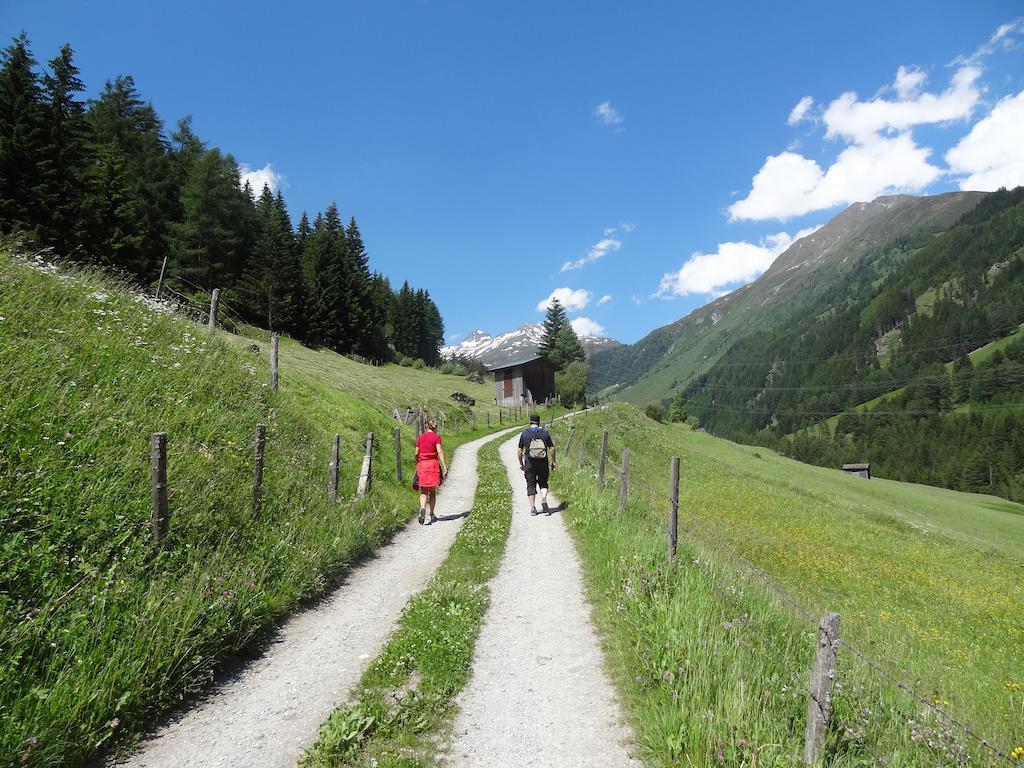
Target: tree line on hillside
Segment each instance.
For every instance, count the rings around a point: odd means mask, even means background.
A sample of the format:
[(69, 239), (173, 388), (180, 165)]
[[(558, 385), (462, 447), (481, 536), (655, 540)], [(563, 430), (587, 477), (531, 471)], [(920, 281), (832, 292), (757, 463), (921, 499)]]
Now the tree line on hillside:
[(108, 81), (98, 98), (82, 101), (83, 85), (69, 45), (64, 45), (41, 74), (23, 33), (3, 51), (0, 67), (0, 229), (71, 258), (112, 267), (147, 285), (155, 284), (167, 256), (167, 285), (188, 298), (203, 302), (213, 288), (221, 288), (223, 302), (247, 322), (288, 334), (308, 344), (375, 360), (405, 357), (436, 365), (444, 335), (442, 316), (427, 291), (404, 284), (396, 291), (385, 276), (371, 271), (362, 235), (353, 217), (345, 224), (334, 202), (311, 220), (305, 211), (294, 228), (282, 193), (241, 184), (239, 165), (232, 156), (206, 144), (193, 131), (190, 118), (181, 119), (169, 135), (152, 105), (141, 98), (130, 75)]
[[(972, 361), (969, 352), (1015, 333), (1024, 319), (1024, 188), (990, 194), (941, 236), (909, 236), (882, 246), (858, 268), (831, 285), (793, 321), (770, 330), (759, 331), (733, 345), (707, 373), (685, 388), (690, 409), (711, 432), (736, 440), (769, 446), (802, 460), (829, 466), (855, 461), (872, 461), (872, 472), (887, 477), (1024, 499), (1024, 340), (1010, 343), (987, 357)], [(868, 408), (852, 409), (886, 393), (893, 393)], [(817, 425), (835, 415), (839, 424)]]

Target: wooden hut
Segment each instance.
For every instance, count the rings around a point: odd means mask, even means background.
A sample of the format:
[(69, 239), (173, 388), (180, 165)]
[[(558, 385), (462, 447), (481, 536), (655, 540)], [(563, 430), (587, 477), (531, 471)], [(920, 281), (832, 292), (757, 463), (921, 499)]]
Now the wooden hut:
[(546, 357), (536, 355), (489, 368), (494, 373), (495, 389), (495, 401), (498, 406), (513, 407), (542, 403), (555, 396), (555, 367)]
[(842, 469), (845, 473), (870, 480), (870, 463), (848, 463), (842, 465)]

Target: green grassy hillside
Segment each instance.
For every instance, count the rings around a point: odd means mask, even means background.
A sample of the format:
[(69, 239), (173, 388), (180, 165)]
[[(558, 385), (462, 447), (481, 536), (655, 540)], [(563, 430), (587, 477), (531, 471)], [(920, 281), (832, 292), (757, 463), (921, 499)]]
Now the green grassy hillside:
[[(790, 460), (764, 449), (737, 445), (675, 425), (656, 424), (629, 406), (617, 406), (572, 419), (573, 446), (562, 459), (555, 490), (568, 500), (567, 521), (579, 547), (609, 655), (649, 765), (791, 765), (800, 753), (816, 618), (828, 610), (841, 612), (843, 637), (835, 697), (838, 721), (829, 738), (828, 766), (876, 765), (879, 755), (899, 766), (1002, 765), (1004, 761), (942, 715), (901, 690), (854, 654), (852, 645), (981, 736), (1005, 754), (1024, 745), (1023, 697), (1020, 660), (1024, 653), (1024, 581), (1024, 506), (997, 498), (874, 479), (869, 481)], [(669, 462), (674, 454), (682, 458), (679, 567), (672, 573), (664, 568)], [(624, 447), (631, 448), (631, 497), (625, 516), (617, 513), (618, 477), (613, 473)], [(605, 492), (595, 491), (594, 470), (603, 428), (610, 430), (610, 471)], [(746, 560), (765, 572), (794, 602), (784, 601), (747, 567)], [(570, 424), (555, 424), (556, 439), (565, 446)], [(575, 470), (581, 438), (588, 466)]]
[[(324, 592), (347, 567), (381, 543), (416, 510), (413, 493), (394, 479), (391, 404), (447, 406), (449, 393), (460, 389), (485, 401), (490, 388), (426, 371), (372, 367), (284, 342), (280, 391), (269, 392), (266, 348), (259, 357), (246, 348), (253, 342), (206, 329), (151, 305), (97, 275), (31, 266), (0, 253), (0, 531), (0, 765), (78, 765), (112, 745), (130, 743), (147, 724), (206, 683), (226, 658), (247, 648), (301, 601)], [(169, 433), (170, 534), (166, 550), (154, 555), (150, 540), (150, 433)], [(255, 520), (251, 511), (252, 437), (258, 421), (268, 426), (263, 513)], [(353, 502), (365, 435), (370, 429), (382, 436), (370, 498)], [(331, 436), (341, 434), (343, 502), (331, 508), (325, 499)], [(448, 449), (486, 430), (480, 417), (480, 431), (446, 435)], [(406, 481), (412, 472), (412, 433), (405, 428)]]

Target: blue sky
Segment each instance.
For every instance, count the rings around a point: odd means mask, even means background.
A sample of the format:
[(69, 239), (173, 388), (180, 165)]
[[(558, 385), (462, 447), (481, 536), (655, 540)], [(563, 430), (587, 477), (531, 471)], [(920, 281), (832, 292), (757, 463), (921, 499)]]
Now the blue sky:
[(252, 172), (281, 186), (293, 215), (321, 210), (332, 200), (361, 223), (374, 270), (431, 289), (453, 340), (479, 327), (496, 334), (543, 316), (538, 307), (558, 290), (581, 329), (592, 328), (629, 343), (758, 275), (793, 238), (824, 222), (850, 202), (896, 191), (923, 193), (1024, 183), (1024, 7), (1018, 2), (717, 3), (714, 8), (671, 2), (492, 3), (449, 0), (314, 3), (222, 2), (0, 2), (0, 29), (8, 38), (25, 29), (39, 61), (50, 59), (63, 42), (71, 43), (91, 96), (117, 74), (130, 74), (170, 127), (186, 114), (202, 139), (231, 153)]

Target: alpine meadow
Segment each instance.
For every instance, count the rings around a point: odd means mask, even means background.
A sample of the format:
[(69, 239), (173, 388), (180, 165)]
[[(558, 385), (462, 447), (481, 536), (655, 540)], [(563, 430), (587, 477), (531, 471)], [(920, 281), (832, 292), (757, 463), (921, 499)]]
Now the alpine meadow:
[(5, 6), (0, 45), (0, 766), (53, 768), (1024, 768), (1024, 17), (1016, 3), (709, 4), (365, 2), (117, 4), (44, 0)]

